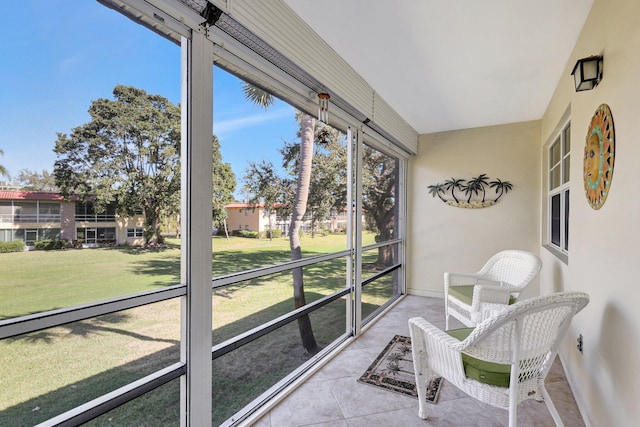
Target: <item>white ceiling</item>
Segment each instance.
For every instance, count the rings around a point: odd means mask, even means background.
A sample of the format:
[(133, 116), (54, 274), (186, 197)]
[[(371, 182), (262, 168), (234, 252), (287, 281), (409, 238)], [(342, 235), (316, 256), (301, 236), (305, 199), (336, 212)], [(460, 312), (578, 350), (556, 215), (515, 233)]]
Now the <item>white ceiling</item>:
[[(540, 119), (560, 79), (572, 84), (571, 76), (562, 74), (594, 0), (284, 0), (304, 20), (340, 55), (420, 134)], [(588, 56), (598, 52), (585, 52), (580, 56)]]

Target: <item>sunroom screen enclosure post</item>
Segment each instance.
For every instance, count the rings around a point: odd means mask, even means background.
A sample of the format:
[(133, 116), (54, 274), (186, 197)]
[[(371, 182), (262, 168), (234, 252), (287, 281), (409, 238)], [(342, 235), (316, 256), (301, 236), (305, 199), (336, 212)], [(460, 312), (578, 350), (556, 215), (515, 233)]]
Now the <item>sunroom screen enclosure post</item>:
[(354, 225), (355, 254), (354, 315), (354, 335), (359, 336), (362, 326), (362, 260), (363, 252), (362, 248), (363, 244), (362, 233), (363, 233), (362, 220), (362, 197), (363, 193), (362, 184), (363, 174), (362, 170), (363, 134), (360, 129), (357, 133), (357, 140), (355, 144), (354, 155), (355, 159), (351, 166), (355, 172), (355, 190), (353, 207)]
[(356, 330), (356, 326), (355, 291), (355, 279), (354, 281), (355, 273), (354, 269), (355, 263), (355, 246), (353, 228), (354, 230), (354, 179), (353, 170), (354, 148), (356, 144), (355, 134), (349, 126), (346, 133), (347, 163), (347, 204), (345, 208), (346, 212), (346, 221), (347, 248), (351, 254), (347, 257), (346, 264), (347, 271), (346, 272), (347, 284), (352, 290), (347, 298), (346, 314), (345, 318), (346, 322), (346, 331), (355, 336)]
[(213, 58), (212, 45), (205, 35), (193, 30), (191, 39), (182, 38), (182, 143), (181, 151), (182, 183), (181, 283), (186, 284), (187, 293), (182, 302), (182, 323), (181, 360), (187, 363), (187, 372), (181, 381), (181, 426), (202, 426), (211, 424), (212, 388), (212, 330), (212, 242), (211, 235), (212, 213), (212, 146), (211, 142), (213, 121)]

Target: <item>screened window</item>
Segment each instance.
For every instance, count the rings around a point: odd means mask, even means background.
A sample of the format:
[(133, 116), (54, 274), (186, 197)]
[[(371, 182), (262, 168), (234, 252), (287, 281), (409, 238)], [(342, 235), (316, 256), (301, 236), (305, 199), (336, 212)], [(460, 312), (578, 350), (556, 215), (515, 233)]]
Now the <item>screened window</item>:
[(548, 201), (549, 210), (548, 241), (550, 245), (564, 253), (568, 253), (569, 235), (569, 201), (570, 187), (569, 183), (570, 175), (570, 123), (567, 123), (551, 145), (549, 149), (549, 178)]
[[(402, 226), (400, 219), (405, 158), (391, 152), (388, 141), (364, 141), (360, 120), (350, 115), (327, 125), (310, 116), (299, 86), (273, 68), (278, 99), (266, 109), (247, 98), (237, 74), (268, 85), (268, 79), (238, 58), (229, 59), (200, 31), (186, 31), (192, 14), (182, 23), (145, 1), (144, 10), (124, 9), (133, 16), (152, 12), (152, 27), (178, 43), (170, 43), (115, 11), (83, 1), (54, 19), (34, 19), (28, 7), (20, 13), (4, 12), (19, 22), (22, 33), (47, 33), (40, 45), (57, 35), (58, 43), (48, 49), (66, 54), (54, 60), (69, 67), (59, 89), (51, 82), (44, 88), (55, 107), (74, 106), (69, 123), (58, 122), (58, 109), (49, 107), (58, 137), (64, 142), (73, 135), (77, 144), (57, 144), (57, 152), (80, 146), (87, 135), (82, 118), (95, 99), (114, 100), (116, 81), (133, 81), (138, 88), (156, 96), (154, 106), (165, 96), (183, 108), (168, 121), (129, 117), (122, 120), (100, 120), (95, 127), (125, 123), (124, 132), (101, 132), (88, 151), (56, 161), (67, 161), (71, 174), (95, 154), (85, 176), (108, 177), (104, 191), (91, 190), (88, 203), (63, 202), (60, 207), (27, 202), (0, 210), (1, 215), (62, 215), (61, 229), (78, 249), (18, 254), (16, 263), (0, 263), (0, 319), (0, 378), (6, 378), (0, 400), (0, 418), (35, 426), (55, 417), (98, 416), (87, 425), (235, 425), (344, 342), (359, 334), (363, 317), (369, 319), (402, 293)], [(138, 174), (110, 174), (112, 169), (135, 164), (148, 153), (152, 161), (160, 157), (159, 136), (177, 138), (166, 150), (170, 162), (156, 162), (138, 173), (169, 165), (164, 175), (127, 187), (128, 181), (110, 185), (123, 176), (134, 179)], [(130, 212), (143, 205), (157, 241), (138, 249), (125, 240), (111, 249), (117, 239), (148, 237), (140, 218), (117, 217), (113, 204), (101, 211), (97, 206), (116, 201)], [(98, 162), (132, 140), (138, 143), (154, 140), (153, 146), (100, 168)], [(31, 241), (61, 231), (44, 224), (20, 224), (20, 239)], [(154, 124), (170, 123), (170, 128), (146, 138), (124, 137), (131, 126), (141, 125), (143, 131)], [(89, 39), (96, 55), (74, 63), (63, 60)], [(33, 70), (22, 55), (3, 55), (18, 73)], [(39, 152), (53, 152), (51, 137), (40, 141)], [(41, 112), (31, 111), (10, 123), (24, 124)], [(169, 106), (144, 109), (144, 114), (174, 110)], [(123, 111), (92, 107), (91, 114)], [(230, 234), (210, 235), (211, 228), (221, 227)], [(54, 75), (52, 64), (42, 63), (47, 77)], [(88, 76), (90, 81), (77, 92), (77, 81)], [(183, 185), (171, 186), (181, 175), (187, 178)], [(234, 61), (229, 74), (219, 67)], [(303, 174), (307, 161), (311, 161), (310, 176)], [(67, 28), (73, 28), (77, 36), (69, 39)], [(104, 84), (94, 77), (104, 70)], [(167, 205), (150, 207), (157, 200), (164, 200)], [(304, 194), (307, 201), (296, 202), (297, 194)], [(208, 72), (216, 63), (215, 78)], [(29, 88), (43, 79), (31, 79)], [(353, 296), (362, 289), (361, 301)]]
[(361, 261), (362, 269), (362, 318), (370, 318), (401, 294), (401, 283), (399, 272), (400, 263), (398, 233), (399, 201), (398, 194), (401, 161), (397, 158), (366, 144), (363, 147), (362, 171), (362, 204), (363, 214), (361, 219), (363, 223), (362, 244), (363, 248)]
[(54, 202), (39, 202), (38, 217), (38, 222), (60, 222), (60, 203)]
[(98, 212), (95, 208), (93, 203), (89, 202), (84, 203), (75, 203), (75, 217), (76, 221), (95, 222), (110, 222), (115, 221), (115, 216), (116, 214), (114, 205), (108, 205), (102, 212)]
[[(0, 99), (2, 164), (13, 178), (25, 169), (43, 171), (29, 175), (51, 188), (49, 179), (63, 164), (72, 197), (64, 203), (50, 194), (27, 194), (27, 199), (6, 199), (8, 192), (3, 192), (0, 207), (0, 241), (24, 241), (33, 250), (0, 255), (0, 426), (66, 424), (47, 421), (110, 393), (116, 393), (136, 380), (152, 381), (161, 378), (165, 384), (136, 399), (122, 405), (94, 422), (73, 420), (66, 425), (180, 425), (180, 377), (185, 373), (181, 360), (181, 298), (185, 292), (180, 283), (181, 249), (179, 240), (170, 236), (147, 252), (124, 242), (127, 228), (141, 224), (140, 219), (120, 218), (116, 225), (116, 200), (131, 211), (163, 195), (162, 217), (157, 221), (163, 232), (180, 217), (179, 168), (181, 77), (181, 46), (158, 35), (99, 2), (58, 2), (47, 11), (26, 1), (0, 1), (0, 16), (12, 16), (0, 29), (1, 39), (14, 41), (0, 45), (3, 87)], [(135, 186), (127, 187), (123, 177), (132, 178), (165, 166), (167, 173), (158, 178), (145, 176)], [(60, 238), (61, 233), (73, 248), (40, 249), (39, 241)], [(153, 96), (136, 117), (126, 105), (143, 105), (143, 92)], [(38, 52), (38, 66), (34, 66), (33, 57), (25, 51)], [(134, 173), (120, 173), (126, 166), (137, 167)], [(171, 112), (171, 117), (153, 115), (156, 111)], [(115, 249), (116, 237), (122, 237), (123, 245)], [(176, 173), (178, 185), (169, 185)], [(157, 131), (154, 125), (169, 127)], [(157, 182), (158, 188), (145, 187)]]
[(38, 214), (37, 202), (21, 201), (14, 201), (14, 222), (28, 223), (29, 222), (37, 222), (37, 212)]
[(13, 222), (13, 205), (11, 201), (0, 201), (0, 222), (9, 223)]

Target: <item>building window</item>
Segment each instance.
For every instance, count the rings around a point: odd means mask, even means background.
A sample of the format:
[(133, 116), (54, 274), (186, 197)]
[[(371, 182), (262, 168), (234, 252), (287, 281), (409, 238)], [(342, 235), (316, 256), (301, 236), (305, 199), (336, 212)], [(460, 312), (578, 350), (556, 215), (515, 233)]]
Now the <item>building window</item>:
[(76, 229), (76, 237), (79, 242), (86, 244), (115, 244), (116, 240), (116, 232), (115, 227), (80, 227)]
[(38, 207), (38, 222), (60, 222), (60, 203), (54, 202), (39, 202)]
[(12, 201), (0, 201), (0, 222), (6, 223), (10, 223), (14, 222), (13, 211), (13, 206)]
[(114, 205), (108, 205), (103, 212), (98, 213), (94, 208), (93, 203), (89, 202), (83, 203), (75, 203), (75, 221), (92, 222), (111, 222), (115, 221), (115, 216), (116, 214)]
[(143, 237), (144, 233), (144, 228), (140, 227), (137, 227), (133, 228), (127, 228), (127, 238), (139, 238)]
[(568, 254), (569, 232), (569, 201), (570, 187), (570, 122), (567, 122), (549, 148), (549, 179), (548, 206), (549, 210), (548, 239), (549, 245), (565, 254)]

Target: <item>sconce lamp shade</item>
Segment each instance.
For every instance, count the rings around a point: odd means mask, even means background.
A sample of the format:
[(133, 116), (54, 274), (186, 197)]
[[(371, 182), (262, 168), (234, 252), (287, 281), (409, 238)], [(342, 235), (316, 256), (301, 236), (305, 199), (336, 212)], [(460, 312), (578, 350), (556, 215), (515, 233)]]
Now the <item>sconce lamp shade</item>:
[(596, 87), (602, 78), (603, 64), (603, 60), (602, 56), (592, 56), (587, 58), (579, 59), (575, 65), (571, 74), (574, 76), (575, 86), (576, 92), (590, 90)]

